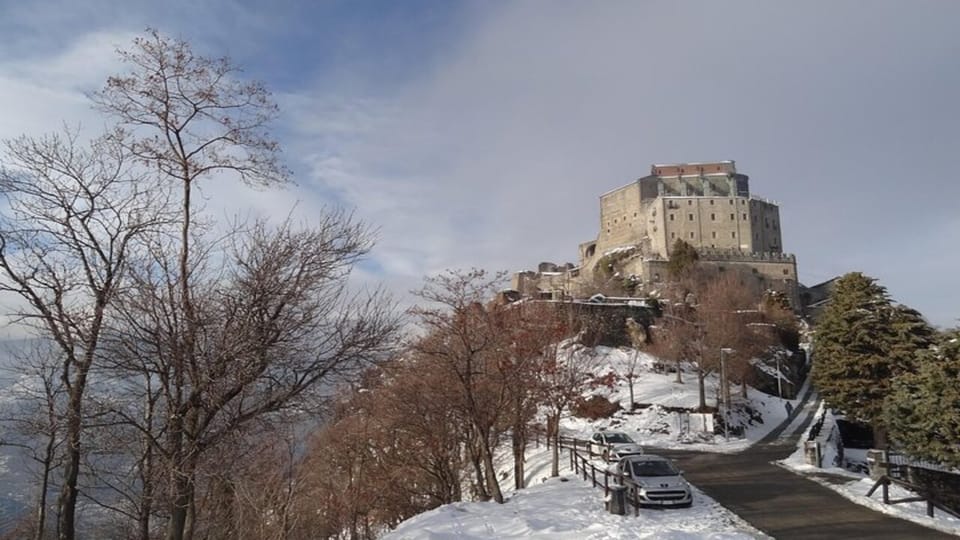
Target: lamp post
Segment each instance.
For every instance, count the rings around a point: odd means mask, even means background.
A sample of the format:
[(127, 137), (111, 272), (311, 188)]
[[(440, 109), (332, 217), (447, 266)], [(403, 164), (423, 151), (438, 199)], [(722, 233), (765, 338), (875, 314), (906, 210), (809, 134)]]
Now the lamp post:
[(782, 400), (782, 386), (781, 373), (780, 356), (778, 353), (776, 356), (777, 382), (778, 386), (778, 397)]
[(723, 397), (723, 402), (724, 406), (723, 410), (724, 428), (724, 434), (725, 440), (729, 440), (729, 411), (730, 407), (729, 400), (729, 390), (725, 367), (726, 355), (735, 351), (729, 348), (720, 348), (721, 380), (721, 393)]

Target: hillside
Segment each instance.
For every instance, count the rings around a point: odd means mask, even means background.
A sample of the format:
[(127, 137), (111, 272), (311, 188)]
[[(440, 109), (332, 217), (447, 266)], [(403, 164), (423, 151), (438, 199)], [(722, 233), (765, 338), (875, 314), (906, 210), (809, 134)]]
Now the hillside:
[[(604, 511), (602, 491), (569, 474), (565, 452), (561, 459), (561, 478), (549, 478), (549, 453), (542, 444), (528, 449), (525, 465), (527, 489), (510, 491), (514, 484), (509, 449), (502, 447), (498, 464), (498, 479), (510, 497), (504, 505), (484, 502), (462, 502), (445, 505), (407, 520), (384, 538), (398, 540), (472, 538), (556, 538), (561, 539), (654, 538), (661, 539), (718, 538), (729, 539), (764, 537), (755, 530), (698, 490), (692, 508), (663, 510), (644, 509), (638, 518), (613, 516)], [(592, 352), (598, 359), (598, 372), (619, 371), (637, 355), (640, 369), (634, 388), (635, 400), (649, 406), (632, 413), (622, 409), (608, 418), (589, 420), (568, 415), (560, 424), (563, 435), (586, 438), (599, 429), (615, 429), (627, 432), (651, 454), (658, 448), (683, 448), (720, 452), (737, 452), (762, 438), (787, 417), (787, 403), (796, 406), (798, 400), (782, 400), (749, 387), (747, 399), (735, 398), (738, 421), (745, 426), (743, 437), (726, 440), (722, 434), (695, 433), (681, 427), (676, 409), (694, 409), (699, 401), (695, 373), (682, 373), (683, 383), (676, 383), (676, 373), (657, 373), (657, 358), (630, 348), (595, 347)], [(587, 392), (625, 405), (630, 391), (622, 380), (609, 387), (600, 387)], [(720, 380), (716, 374), (706, 378), (708, 404), (714, 405)]]

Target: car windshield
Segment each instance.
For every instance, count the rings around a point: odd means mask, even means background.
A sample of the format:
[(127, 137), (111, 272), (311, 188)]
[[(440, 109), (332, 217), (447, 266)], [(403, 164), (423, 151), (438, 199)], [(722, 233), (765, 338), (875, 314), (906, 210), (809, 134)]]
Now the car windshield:
[(636, 461), (632, 462), (633, 476), (638, 477), (671, 476), (680, 474), (669, 461)]
[(632, 443), (634, 442), (630, 437), (625, 434), (619, 433), (611, 433), (606, 436), (607, 443), (611, 444)]

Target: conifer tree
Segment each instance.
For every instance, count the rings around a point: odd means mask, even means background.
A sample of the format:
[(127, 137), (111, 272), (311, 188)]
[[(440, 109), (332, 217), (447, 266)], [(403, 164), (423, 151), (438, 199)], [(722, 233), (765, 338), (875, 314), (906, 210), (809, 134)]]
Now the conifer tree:
[(671, 277), (678, 278), (685, 276), (696, 264), (699, 259), (699, 254), (693, 246), (681, 239), (677, 239), (671, 249), (668, 265), (668, 271)]
[(926, 349), (932, 341), (933, 331), (919, 313), (904, 306), (894, 306), (890, 300), (885, 288), (877, 284), (875, 279), (853, 271), (837, 281), (830, 303), (824, 311), (816, 331), (813, 379), (821, 395), (830, 406), (841, 409), (853, 419), (870, 425), (874, 428), (876, 445), (885, 446), (886, 442), (883, 403), (890, 390), (891, 380), (897, 376), (915, 370), (915, 351)]
[(889, 427), (890, 437), (898, 446), (911, 455), (955, 467), (960, 466), (960, 384), (960, 329), (955, 329), (940, 336), (938, 346), (918, 352), (917, 358), (918, 366), (916, 373), (905, 374), (894, 381), (890, 394), (885, 402), (885, 421)]

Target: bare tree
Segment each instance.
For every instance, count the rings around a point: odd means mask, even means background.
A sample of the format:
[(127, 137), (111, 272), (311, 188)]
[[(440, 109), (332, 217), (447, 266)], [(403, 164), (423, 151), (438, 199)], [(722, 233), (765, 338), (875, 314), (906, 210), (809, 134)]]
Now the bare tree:
[(4, 436), (0, 437), (0, 444), (20, 448), (39, 469), (36, 473), (38, 477), (37, 496), (33, 519), (29, 520), (33, 539), (40, 540), (45, 538), (48, 515), (48, 497), (53, 481), (54, 474), (59, 465), (63, 440), (62, 431), (65, 389), (60, 378), (61, 363), (58, 350), (47, 340), (32, 340), (26, 349), (14, 352), (16, 368), (11, 368), (18, 380), (9, 391), (13, 398), (0, 414), (0, 420), (6, 427)]
[(182, 415), (185, 400), (193, 399), (189, 381), (199, 373), (195, 368), (204, 358), (204, 315), (198, 305), (200, 288), (193, 278), (199, 275), (199, 250), (192, 249), (194, 216), (193, 193), (198, 182), (205, 177), (234, 177), (250, 185), (267, 186), (287, 182), (288, 172), (279, 159), (279, 146), (267, 135), (266, 128), (278, 111), (263, 85), (238, 79), (238, 70), (226, 59), (213, 59), (196, 54), (186, 41), (168, 38), (153, 29), (146, 36), (135, 39), (132, 48), (119, 53), (132, 70), (124, 75), (110, 77), (105, 88), (94, 96), (98, 108), (111, 115), (131, 133), (127, 147), (132, 154), (181, 190), (181, 223), (177, 265), (163, 266), (168, 279), (162, 296), (175, 313), (167, 335), (174, 343), (175, 355), (166, 359), (170, 380), (162, 382), (174, 404), (165, 426), (173, 464), (171, 485), (176, 495), (167, 536), (170, 540), (184, 538), (192, 498), (191, 473), (196, 458), (189, 453), (191, 423), (202, 422), (199, 418)]
[(508, 390), (506, 424), (510, 431), (514, 463), (515, 489), (525, 488), (525, 453), (528, 440), (528, 428), (536, 416), (544, 395), (541, 388), (539, 375), (548, 361), (546, 356), (555, 351), (554, 347), (556, 343), (571, 336), (572, 329), (565, 313), (552, 303), (525, 302), (508, 305), (501, 312), (499, 324), (503, 343), (498, 366), (499, 374)]
[(273, 230), (260, 222), (235, 238), (234, 252), (212, 256), (222, 263), (195, 266), (191, 290), (196, 318), (196, 349), (187, 349), (181, 338), (183, 313), (175, 277), (165, 270), (175, 266), (161, 256), (136, 276), (140, 294), (123, 307), (123, 323), (117, 326), (118, 339), (129, 346), (116, 349), (117, 367), (138, 375), (143, 385), (136, 396), (150, 396), (154, 387), (159, 394), (152, 415), (130, 414), (126, 407), (113, 411), (145, 436), (168, 474), (168, 536), (191, 538), (199, 517), (195, 508), (198, 476), (209, 454), (265, 421), (283, 421), (277, 413), (314, 410), (329, 392), (359, 376), (365, 368), (388, 353), (399, 324), (380, 291), (356, 295), (348, 292), (346, 278), (354, 263), (368, 251), (370, 240), (366, 228), (341, 212), (330, 211), (313, 229), (294, 230), (286, 225)]
[(714, 356), (719, 364), (721, 349), (729, 349), (722, 390), (725, 402), (729, 403), (729, 381), (731, 377), (740, 383), (743, 396), (745, 398), (747, 385), (754, 373), (754, 367), (751, 362), (753, 358), (760, 355), (776, 342), (776, 336), (755, 325), (764, 322), (765, 316), (759, 309), (760, 298), (742, 283), (742, 276), (732, 272), (721, 275), (707, 283), (701, 295), (697, 311), (699, 320), (706, 330), (704, 344), (707, 354)]
[(128, 259), (138, 239), (154, 231), (164, 223), (165, 192), (133, 172), (122, 148), (122, 139), (115, 135), (98, 138), (85, 149), (77, 141), (75, 132), (35, 139), (23, 137), (6, 143), (0, 178), (0, 190), (9, 208), (0, 219), (0, 291), (17, 294), (24, 302), (16, 314), (19, 320), (50, 340), (58, 348), (60, 378), (68, 396), (63, 428), (66, 445), (63, 483), (58, 501), (58, 536), (64, 539), (74, 538), (77, 484), (81, 463), (84, 403), (88, 375), (98, 355), (107, 309), (122, 287)]
[(629, 391), (629, 410), (633, 410), (635, 402), (635, 396), (634, 391), (635, 383), (642, 373), (642, 369), (641, 349), (645, 347), (649, 342), (647, 330), (642, 324), (638, 323), (632, 318), (628, 317), (625, 323), (627, 334), (630, 340), (633, 351), (627, 360), (618, 367), (617, 374), (627, 382)]
[[(191, 260), (191, 240), (194, 211), (192, 197), (195, 185), (201, 178), (216, 174), (237, 176), (249, 184), (268, 185), (287, 181), (287, 172), (279, 162), (277, 144), (266, 135), (265, 126), (278, 112), (262, 84), (235, 79), (238, 70), (227, 59), (212, 59), (195, 54), (187, 42), (168, 38), (150, 29), (147, 36), (136, 38), (130, 50), (118, 51), (131, 70), (127, 75), (109, 77), (106, 88), (93, 96), (99, 109), (111, 115), (131, 133), (126, 146), (131, 153), (167, 180), (180, 187), (182, 193), (179, 256), (174, 283), (177, 288), (178, 330), (174, 337), (179, 342), (180, 358), (172, 364), (173, 385), (181, 400), (185, 390), (188, 366), (200, 356), (200, 327), (191, 280), (196, 262)], [(186, 429), (184, 417), (174, 415), (170, 420), (170, 440), (176, 446), (174, 460), (176, 467), (172, 484), (178, 494), (168, 534), (169, 539), (183, 539), (190, 498), (187, 477), (180, 469), (193, 467), (181, 443)]]
[(559, 424), (564, 414), (568, 412), (569, 408), (591, 385), (596, 375), (597, 360), (591, 349), (582, 346), (574, 340), (563, 340), (562, 336), (566, 332), (558, 332), (544, 351), (537, 375), (542, 397), (542, 401), (547, 411), (547, 438), (551, 441), (552, 451), (551, 476), (559, 476), (559, 441), (560, 435)]
[(507, 395), (507, 387), (504, 380), (498, 376), (497, 362), (500, 358), (502, 339), (496, 320), (502, 307), (489, 303), (503, 278), (503, 274), (488, 275), (485, 271), (475, 269), (467, 272), (451, 271), (429, 279), (424, 287), (415, 293), (433, 305), (417, 307), (412, 311), (427, 334), (412, 345), (413, 350), (432, 361), (434, 366), (449, 376), (456, 390), (452, 405), (460, 409), (472, 428), (489, 495), (500, 504), (504, 500), (495, 472), (493, 461), (494, 435)]

